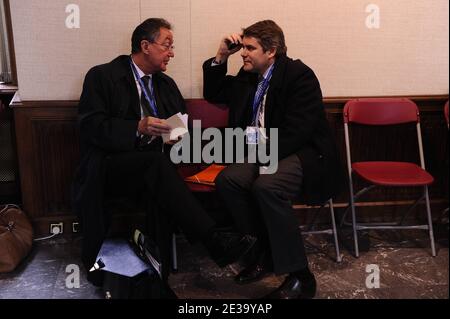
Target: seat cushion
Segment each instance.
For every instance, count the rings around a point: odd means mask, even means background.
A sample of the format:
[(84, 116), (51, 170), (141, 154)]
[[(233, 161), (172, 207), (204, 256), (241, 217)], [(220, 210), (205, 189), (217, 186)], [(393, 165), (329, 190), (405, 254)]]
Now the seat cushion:
[(434, 178), (429, 173), (416, 164), (407, 162), (374, 161), (368, 162), (356, 162), (352, 164), (353, 173), (355, 173), (365, 180), (376, 185), (391, 186), (423, 186), (433, 184)]

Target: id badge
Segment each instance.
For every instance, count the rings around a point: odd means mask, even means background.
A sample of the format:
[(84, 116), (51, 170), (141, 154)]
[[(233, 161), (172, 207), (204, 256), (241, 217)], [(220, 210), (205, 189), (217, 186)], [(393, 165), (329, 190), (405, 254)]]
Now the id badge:
[(246, 130), (246, 134), (247, 144), (258, 144), (258, 128), (256, 127), (247, 127)]

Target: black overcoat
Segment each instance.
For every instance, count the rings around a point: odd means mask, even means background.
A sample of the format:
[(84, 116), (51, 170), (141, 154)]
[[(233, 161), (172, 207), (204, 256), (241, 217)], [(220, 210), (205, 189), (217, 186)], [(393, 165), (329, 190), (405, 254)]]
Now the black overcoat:
[[(326, 118), (319, 81), (312, 70), (301, 61), (282, 56), (276, 60), (265, 103), (265, 121), (264, 125), (267, 129), (272, 128), (278, 128), (278, 151), (280, 160), (294, 153), (298, 155), (301, 161), (304, 175), (302, 194), (298, 195), (308, 204), (317, 204), (322, 203), (337, 194), (342, 187), (345, 177), (335, 141), (332, 135)], [(251, 121), (252, 104), (258, 81), (257, 74), (246, 72), (242, 68), (236, 76), (227, 75), (227, 63), (216, 66), (211, 65), (213, 59), (209, 59), (203, 64), (204, 82), (204, 97), (211, 102), (220, 103), (226, 103), (230, 109), (229, 127), (240, 127), (244, 129)]]
[[(80, 148), (81, 160), (75, 174), (72, 186), (72, 202), (74, 210), (82, 222), (83, 231), (82, 260), (86, 267), (92, 266), (108, 229), (109, 219), (108, 215), (104, 210), (105, 168), (105, 159), (109, 154), (137, 150), (138, 146), (137, 127), (141, 117), (139, 96), (130, 64), (130, 56), (121, 55), (109, 63), (96, 66), (89, 70), (85, 78), (78, 110), (78, 120), (80, 139)], [(184, 100), (175, 82), (168, 76), (160, 72), (153, 74), (153, 84), (160, 117), (166, 118), (178, 112), (186, 113)]]

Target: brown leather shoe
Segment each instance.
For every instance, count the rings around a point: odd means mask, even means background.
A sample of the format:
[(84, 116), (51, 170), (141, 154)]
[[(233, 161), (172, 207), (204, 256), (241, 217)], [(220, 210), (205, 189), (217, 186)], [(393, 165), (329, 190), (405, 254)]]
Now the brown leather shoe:
[(311, 299), (315, 296), (316, 290), (316, 281), (313, 275), (310, 279), (301, 281), (296, 277), (292, 275), (289, 275), (280, 286), (272, 292), (262, 298), (265, 299)]

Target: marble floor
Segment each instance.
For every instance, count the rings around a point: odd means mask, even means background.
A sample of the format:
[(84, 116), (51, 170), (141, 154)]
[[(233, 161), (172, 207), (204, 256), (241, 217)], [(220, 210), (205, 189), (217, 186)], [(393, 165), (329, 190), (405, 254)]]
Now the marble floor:
[[(341, 248), (342, 262), (336, 264), (333, 244), (327, 236), (306, 236), (305, 240), (311, 269), (316, 276), (318, 287), (316, 298), (321, 299), (437, 299), (449, 299), (449, 273), (448, 228), (442, 233), (437, 232), (438, 257), (432, 257), (425, 232), (370, 232), (365, 239), (370, 245), (370, 250), (361, 253), (360, 258), (354, 258), (347, 248)], [(71, 238), (58, 238), (36, 243), (31, 253), (13, 273), (0, 274), (0, 299), (95, 299), (104, 298), (101, 290), (87, 282), (80, 260), (80, 236)], [(284, 277), (269, 276), (258, 282), (242, 286), (234, 283), (233, 277), (241, 267), (238, 263), (220, 269), (208, 258), (202, 246), (191, 246), (179, 235), (178, 242), (178, 271), (171, 275), (169, 283), (179, 298), (196, 299), (249, 299), (261, 297), (280, 283)], [(67, 287), (68, 277), (79, 264), (80, 278), (79, 287)], [(379, 269), (379, 288), (368, 288), (366, 282), (373, 271), (374, 267)], [(345, 239), (342, 245), (346, 246)]]

